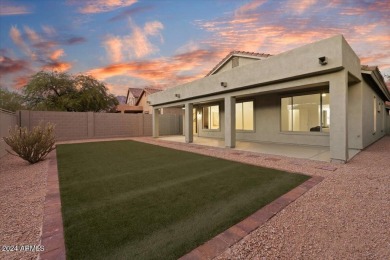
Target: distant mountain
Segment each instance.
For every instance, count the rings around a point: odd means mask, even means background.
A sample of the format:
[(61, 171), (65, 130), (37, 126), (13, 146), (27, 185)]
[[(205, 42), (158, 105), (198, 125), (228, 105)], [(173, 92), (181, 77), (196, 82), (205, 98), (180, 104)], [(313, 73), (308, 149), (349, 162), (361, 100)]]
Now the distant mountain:
[(118, 100), (119, 104), (126, 104), (126, 96), (116, 96), (117, 100)]

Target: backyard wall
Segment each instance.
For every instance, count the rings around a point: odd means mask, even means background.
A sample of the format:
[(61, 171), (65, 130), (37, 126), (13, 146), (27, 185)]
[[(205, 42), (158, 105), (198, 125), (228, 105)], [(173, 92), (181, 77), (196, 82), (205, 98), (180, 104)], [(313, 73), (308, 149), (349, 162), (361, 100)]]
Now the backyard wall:
[(4, 142), (3, 137), (7, 137), (8, 136), (8, 132), (10, 127), (14, 127), (17, 123), (16, 116), (14, 112), (11, 112), (6, 110), (0, 109), (0, 157), (1, 157), (7, 154), (6, 150), (9, 146)]
[[(18, 121), (22, 127), (26, 127), (30, 129), (42, 122), (44, 123), (49, 122), (55, 124), (55, 132), (57, 140), (73, 140), (97, 138), (120, 137), (152, 136), (152, 115), (146, 114), (133, 114), (111, 113), (75, 112), (34, 111), (22, 110), (17, 113)], [(182, 115), (165, 114), (167, 115), (161, 115), (160, 128), (161, 135), (177, 135), (182, 134)]]

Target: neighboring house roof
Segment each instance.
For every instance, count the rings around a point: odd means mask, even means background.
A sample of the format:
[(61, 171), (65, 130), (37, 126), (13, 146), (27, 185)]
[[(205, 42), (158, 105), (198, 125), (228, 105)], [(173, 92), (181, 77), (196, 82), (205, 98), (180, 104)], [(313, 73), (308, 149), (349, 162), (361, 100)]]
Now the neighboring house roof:
[(375, 66), (361, 65), (361, 68), (363, 77), (367, 78), (368, 77), (376, 84), (380, 91), (389, 102), (390, 100), (390, 94), (389, 89), (388, 89), (383, 77), (380, 72), (377, 66)]
[(161, 89), (158, 89), (145, 87), (144, 90), (147, 94), (154, 94), (154, 93), (162, 91)]
[(143, 89), (139, 88), (128, 88), (127, 96), (126, 97), (126, 101), (128, 100), (129, 96), (130, 93), (135, 99), (137, 99), (141, 96)]
[(127, 100), (126, 96), (116, 96), (117, 100), (118, 100), (119, 104), (126, 104)]
[(241, 51), (231, 51), (228, 55), (219, 62), (206, 76), (206, 77), (215, 73), (234, 56), (239, 57), (245, 57), (249, 58), (258, 59), (267, 58), (273, 55), (262, 53), (251, 52)]
[(161, 89), (157, 89), (145, 87), (142, 91), (140, 95), (137, 100), (135, 105), (139, 105), (140, 100), (141, 100), (143, 95), (148, 96), (146, 95), (154, 94), (154, 93), (162, 91)]

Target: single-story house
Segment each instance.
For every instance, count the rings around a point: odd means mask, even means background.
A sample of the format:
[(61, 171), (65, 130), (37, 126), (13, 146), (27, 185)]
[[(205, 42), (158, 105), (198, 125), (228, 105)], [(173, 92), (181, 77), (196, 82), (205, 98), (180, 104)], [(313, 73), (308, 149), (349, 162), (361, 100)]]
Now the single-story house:
[(273, 56), (265, 54), (242, 52), (232, 52), (215, 67), (206, 77), (150, 95), (148, 101), (153, 109), (153, 137), (159, 137), (159, 115), (161, 109), (169, 107), (184, 107), (184, 133), (186, 142), (192, 142), (194, 134), (203, 137), (223, 138), (226, 147), (234, 148), (236, 144), (236, 140), (322, 146), (329, 147), (331, 161), (344, 163), (351, 157), (349, 151), (354, 150), (354, 154), (390, 132), (390, 114), (385, 102), (390, 101), (390, 93), (377, 67), (361, 66), (359, 58), (341, 34), (333, 37), (316, 42)]

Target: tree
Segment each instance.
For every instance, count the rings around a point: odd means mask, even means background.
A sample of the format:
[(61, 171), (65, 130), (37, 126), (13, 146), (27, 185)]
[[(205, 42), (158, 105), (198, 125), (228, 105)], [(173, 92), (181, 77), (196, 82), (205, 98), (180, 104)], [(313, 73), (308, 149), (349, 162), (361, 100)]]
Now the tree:
[(119, 102), (114, 95), (108, 93), (106, 86), (92, 77), (90, 76), (80, 75), (75, 78), (75, 82), (78, 89), (79, 89), (77, 101), (77, 111), (89, 111), (100, 112), (103, 107), (105, 111), (115, 112), (115, 106), (119, 104)]
[(24, 88), (24, 90), (26, 101), (30, 109), (39, 110), (73, 111), (82, 112), (91, 111), (95, 112), (114, 111), (115, 107), (118, 103), (114, 96), (108, 93), (108, 90), (103, 83), (90, 76), (81, 75), (75, 76), (65, 73), (41, 71), (31, 77), (31, 79)]
[(14, 111), (24, 109), (24, 107), (23, 105), (24, 101), (23, 96), (15, 92), (8, 91), (7, 89), (0, 88), (0, 108), (11, 111)]

